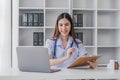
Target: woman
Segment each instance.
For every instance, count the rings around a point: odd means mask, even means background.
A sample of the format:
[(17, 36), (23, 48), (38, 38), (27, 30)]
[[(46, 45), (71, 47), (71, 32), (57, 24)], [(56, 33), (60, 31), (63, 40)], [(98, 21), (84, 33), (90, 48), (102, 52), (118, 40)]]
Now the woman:
[[(87, 52), (84, 47), (81, 41), (77, 39), (76, 38), (74, 30), (74, 27), (73, 22), (71, 16), (67, 13), (63, 13), (59, 15), (56, 22), (54, 36), (53, 34), (53, 39), (47, 39), (46, 44), (46, 46), (48, 49), (50, 61), (50, 65), (52, 66), (56, 66), (61, 68), (65, 68), (69, 66), (76, 58), (80, 56), (84, 56), (87, 55)], [(96, 62), (88, 62), (91, 66), (92, 68), (96, 68), (97, 64)]]

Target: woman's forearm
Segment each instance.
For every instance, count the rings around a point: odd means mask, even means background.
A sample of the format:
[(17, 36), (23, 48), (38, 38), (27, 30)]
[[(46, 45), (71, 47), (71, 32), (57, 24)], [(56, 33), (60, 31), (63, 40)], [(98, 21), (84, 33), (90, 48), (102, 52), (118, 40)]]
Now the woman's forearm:
[(63, 62), (67, 60), (67, 58), (65, 57), (61, 57), (63, 58), (55, 59), (50, 59), (50, 66), (54, 66)]

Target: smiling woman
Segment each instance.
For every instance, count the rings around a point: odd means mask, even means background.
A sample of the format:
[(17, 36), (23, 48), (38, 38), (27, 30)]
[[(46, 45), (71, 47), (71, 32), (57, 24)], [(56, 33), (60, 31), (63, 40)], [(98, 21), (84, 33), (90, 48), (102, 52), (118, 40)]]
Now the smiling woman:
[(0, 61), (1, 59), (0, 67), (3, 69), (1, 70), (5, 70), (11, 68), (11, 0), (0, 0), (0, 57), (1, 58)]
[[(69, 13), (61, 13), (58, 17), (56, 22), (55, 29), (53, 36), (53, 38), (51, 39), (47, 39), (46, 44), (47, 49), (48, 47), (50, 61), (50, 65), (53, 66), (54, 66), (62, 68), (66, 68), (72, 63), (79, 57), (84, 56), (88, 53), (87, 52), (81, 41), (82, 40), (77, 39), (75, 35), (74, 27), (72, 19)], [(92, 68), (96, 68), (97, 64), (95, 61), (95, 65), (91, 64), (90, 64)]]

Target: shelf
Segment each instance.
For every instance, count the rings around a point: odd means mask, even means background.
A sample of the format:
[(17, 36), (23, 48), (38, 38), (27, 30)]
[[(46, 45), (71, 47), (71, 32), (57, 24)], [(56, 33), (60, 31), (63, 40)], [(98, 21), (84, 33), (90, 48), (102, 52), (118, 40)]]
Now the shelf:
[[(81, 29), (85, 30), (89, 29), (93, 30), (91, 29), (98, 29), (95, 27), (75, 27), (73, 28), (77, 30), (78, 28), (78, 30)], [(54, 26), (45, 26), (45, 28), (49, 28), (54, 29), (56, 27)]]
[(56, 8), (52, 7), (54, 8), (45, 8), (45, 9), (50, 11), (53, 10), (57, 10), (55, 11), (62, 10), (69, 10), (69, 8), (58, 8), (54, 7)]
[(19, 7), (20, 10), (43, 10), (45, 8), (39, 7)]
[(72, 8), (72, 10), (76, 10), (87, 11), (96, 11), (98, 9), (92, 8)]
[[(32, 46), (18, 46), (21, 47), (34, 47)], [(42, 47), (40, 46), (33, 46), (36, 47)]]
[(22, 13), (43, 13), (45, 11), (42, 9), (38, 9), (28, 8), (30, 9), (27, 8), (25, 9), (20, 9), (19, 11), (20, 15)]
[(60, 12), (58, 11), (63, 12), (67, 12), (65, 11), (69, 12), (69, 9), (67, 8), (47, 8), (45, 9), (46, 13), (49, 12)]
[(33, 28), (43, 29), (45, 27), (37, 26), (32, 26), (34, 27), (28, 26), (20, 26), (19, 29), (27, 29), (25, 28), (30, 29), (35, 29)]
[(97, 46), (85, 46), (85, 48), (95, 48)]
[(99, 27), (98, 25), (97, 29), (105, 30), (104, 29), (109, 30), (112, 29), (110, 30), (114, 29), (113, 30), (117, 29), (115, 30), (120, 29), (120, 27)]
[(101, 9), (103, 8), (98, 8), (97, 11), (102, 11), (109, 12), (120, 11), (120, 9), (103, 9), (105, 8)]
[(85, 30), (90, 29), (96, 29), (96, 27), (74, 27), (74, 29), (87, 29)]
[(98, 45), (97, 47), (100, 48), (119, 48), (120, 46), (114, 45), (109, 45), (105, 46), (107, 45), (101, 46)]

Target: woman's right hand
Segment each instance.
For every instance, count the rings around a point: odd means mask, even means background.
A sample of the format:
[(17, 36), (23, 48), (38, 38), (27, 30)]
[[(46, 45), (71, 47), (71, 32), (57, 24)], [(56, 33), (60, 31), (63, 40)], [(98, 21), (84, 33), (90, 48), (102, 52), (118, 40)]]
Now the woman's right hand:
[(68, 59), (72, 56), (74, 51), (75, 51), (75, 48), (69, 48), (67, 51), (66, 59)]

